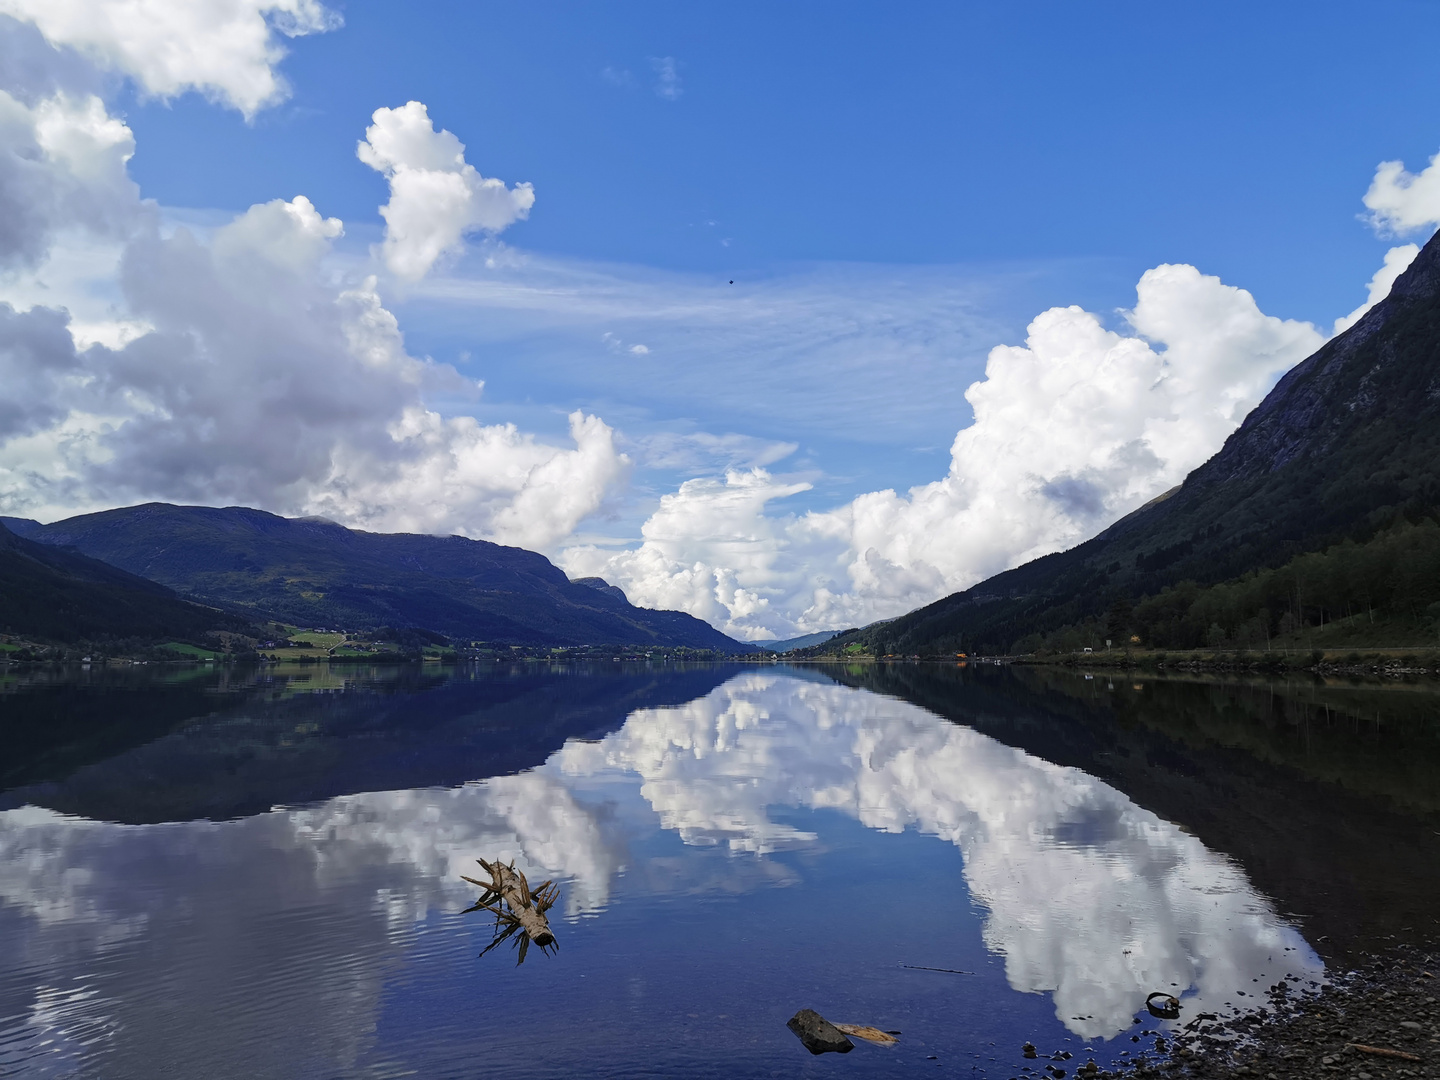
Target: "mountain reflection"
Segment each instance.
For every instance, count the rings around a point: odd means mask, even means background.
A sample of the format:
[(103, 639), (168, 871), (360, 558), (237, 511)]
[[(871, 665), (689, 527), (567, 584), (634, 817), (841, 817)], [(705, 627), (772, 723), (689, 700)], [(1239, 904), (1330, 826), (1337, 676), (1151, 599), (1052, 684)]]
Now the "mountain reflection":
[[(474, 897), (460, 877), (481, 853), (564, 882), (562, 905), (570, 918), (602, 912), (629, 863), (633, 835), (658, 823), (690, 845), (723, 846), (731, 853), (727, 889), (789, 883), (766, 853), (822, 847), (823, 816), (796, 825), (772, 819), (776, 810), (838, 811), (880, 832), (920, 831), (956, 846), (988, 948), (1004, 957), (1007, 982), (1017, 992), (1052, 992), (1057, 1018), (1078, 1036), (1103, 1039), (1127, 1029), (1151, 990), (1187, 991), (1186, 1008), (1224, 1012), (1285, 975), (1318, 978), (1321, 962), (1230, 861), (1083, 771), (1056, 766), (908, 704), (846, 687), (778, 674), (745, 673), (684, 706), (634, 711), (619, 730), (596, 742), (569, 741), (540, 768), (451, 788), (366, 793), (233, 821), (134, 826), (89, 821), (30, 807), (0, 813), (0, 933), (19, 969), (45, 970), (45, 985), (5, 979), (0, 1009), (58, 1054), (96, 1039), (96, 1027), (144, 1029), (146, 995), (117, 995), (89, 980), (94, 958), (145, 940), (125, 955), (125, 982), (183, 988), (166, 1007), (212, 1026), (265, 1020), (226, 1001), (243, 992), (215, 974), (241, 962), (294, 981), (270, 1003), (274, 1033), (264, 1049), (277, 1063), (353, 1060), (381, 990), (378, 969), (351, 962), (356, 955), (381, 955), (431, 911), (457, 911)], [(648, 823), (616, 807), (618, 791), (654, 811)], [(307, 912), (305, 919), (278, 919), (279, 910)]]

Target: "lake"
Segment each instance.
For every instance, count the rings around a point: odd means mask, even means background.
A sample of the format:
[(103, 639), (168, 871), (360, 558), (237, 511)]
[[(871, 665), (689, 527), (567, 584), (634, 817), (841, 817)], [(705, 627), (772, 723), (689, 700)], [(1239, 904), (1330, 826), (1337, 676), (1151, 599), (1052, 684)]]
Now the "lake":
[[(1181, 997), (1181, 1019), (1258, 1009), (1275, 983), (1308, 989), (1366, 949), (1440, 934), (1440, 698), (1433, 683), (1174, 679), (1022, 667), (534, 664), (514, 665), (0, 668), (0, 1075), (32, 1077), (511, 1077), (1030, 1076), (1140, 1055), (1173, 1025), (1145, 1011), (1154, 990)], [(487, 947), (494, 919), (472, 912), (478, 858), (514, 860), (532, 882), (558, 881), (555, 955)], [(900, 1032), (898, 1045), (811, 1057), (784, 1022), (806, 1006), (831, 1019)]]

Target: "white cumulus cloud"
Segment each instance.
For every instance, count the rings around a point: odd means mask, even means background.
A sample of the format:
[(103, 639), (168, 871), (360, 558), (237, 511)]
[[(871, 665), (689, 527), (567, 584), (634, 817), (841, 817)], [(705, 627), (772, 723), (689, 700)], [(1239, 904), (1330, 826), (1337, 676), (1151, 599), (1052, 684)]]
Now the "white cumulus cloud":
[(148, 94), (165, 100), (194, 89), (249, 116), (287, 96), (288, 88), (275, 69), (286, 53), (275, 34), (292, 37), (330, 30), (342, 24), (339, 16), (315, 0), (103, 0), (0, 0), (0, 13), (34, 24), (52, 45), (73, 48), (99, 67), (131, 77)]
[(594, 416), (572, 415), (573, 451), (546, 444), (507, 425), (482, 425), (467, 416), (445, 418), (425, 405), (426, 388), (474, 391), (454, 370), (408, 356), (398, 326), (368, 281), (346, 289), (327, 283), (319, 265), (342, 226), (300, 197), (253, 207), (216, 232), (208, 246), (184, 228), (167, 237), (151, 231), (128, 244), (120, 273), (129, 308), (150, 330), (121, 348), (75, 349), (63, 313), (41, 307), (22, 314), (0, 305), (0, 370), (17, 373), (0, 388), (0, 438), (0, 500), (10, 511), (46, 515), (149, 498), (258, 505), (284, 512), (319, 513), (359, 526), (469, 534), (542, 549), (570, 534), (624, 475), (629, 461), (615, 448), (611, 429)]
[[(446, 366), (412, 358), (372, 279), (347, 279), (328, 260), (344, 224), (322, 214), (304, 195), (254, 206), (207, 235), (187, 228), (166, 229), (126, 172), (134, 135), (100, 98), (49, 85), (47, 94), (0, 92), (0, 510), (49, 518), (146, 499), (255, 505), (283, 513), (321, 513), (356, 526), (468, 534), (543, 549), (570, 535), (624, 478), (630, 463), (601, 419), (577, 411), (570, 418), (571, 445), (552, 445), (512, 426), (440, 414), (426, 402), (438, 390), (457, 402), (477, 394), (476, 383)], [(430, 140), (378, 142), (389, 160), (435, 165), (435, 147), (454, 137), (429, 131)], [(7, 43), (54, 54), (51, 46), (15, 35), (34, 32), (0, 18)], [(207, 48), (204, 37), (170, 41), (176, 50)]]
[(329, 478), (308, 497), (308, 511), (376, 530), (430, 533), (459, 532), (532, 549), (547, 549), (570, 536), (584, 519), (601, 508), (606, 494), (628, 476), (630, 460), (616, 449), (613, 430), (600, 419), (577, 410), (568, 417), (573, 450), (547, 444), (509, 424), (483, 425), (467, 415), (447, 418), (413, 403), (388, 428), (390, 440), (378, 453), (351, 443), (338, 444)]
[(1376, 272), (1368, 284), (1366, 302), (1347, 315), (1336, 319), (1333, 333), (1338, 334), (1354, 325), (1375, 305), (1388, 295), (1394, 283), (1419, 253), (1419, 245), (1412, 243), (1393, 247), (1386, 253), (1382, 265)]
[(769, 504), (806, 488), (758, 468), (685, 483), (645, 522), (639, 547), (615, 553), (580, 545), (563, 557), (570, 573), (603, 575), (639, 604), (682, 608), (740, 637), (760, 638), (861, 623), (896, 615), (1014, 565), (1080, 541), (1169, 488), (1212, 454), (1279, 376), (1325, 340), (1312, 325), (1263, 315), (1248, 292), (1179, 264), (1150, 269), (1139, 281), (1136, 307), (1125, 314), (1132, 333), (1118, 333), (1078, 307), (1050, 309), (1030, 323), (1026, 344), (992, 349), (984, 378), (965, 393), (976, 418), (954, 438), (947, 476), (907, 492), (873, 491), (826, 513), (772, 514)]
[(415, 281), (423, 277), (442, 256), (458, 251), (466, 234), (477, 230), (495, 234), (527, 216), (535, 200), (532, 184), (522, 182), (509, 189), (502, 180), (484, 177), (464, 159), (465, 146), (449, 130), (436, 131), (425, 104), (413, 100), (401, 107), (376, 109), (364, 140), (356, 147), (359, 159), (388, 178), (391, 199), (380, 211), (387, 224), (381, 253), (389, 270), (399, 277)]
[(29, 105), (0, 89), (0, 268), (33, 267), (43, 260), (61, 233), (82, 233), (105, 238), (122, 237), (141, 212), (137, 189), (129, 179), (125, 168), (134, 151), (134, 136), (124, 122), (110, 115), (100, 99), (92, 95), (74, 97), (62, 90)]
[(1432, 231), (1440, 222), (1440, 153), (1431, 158), (1428, 166), (1418, 174), (1407, 172), (1402, 161), (1388, 161), (1380, 163), (1370, 186), (1363, 198), (1371, 223), (1380, 231), (1403, 235), (1421, 230)]

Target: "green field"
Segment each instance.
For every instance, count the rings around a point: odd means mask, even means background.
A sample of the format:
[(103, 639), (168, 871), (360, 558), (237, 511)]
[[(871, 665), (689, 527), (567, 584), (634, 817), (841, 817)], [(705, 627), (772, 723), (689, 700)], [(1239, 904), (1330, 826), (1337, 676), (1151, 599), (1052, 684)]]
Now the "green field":
[(218, 653), (214, 650), (176, 642), (170, 642), (158, 646), (159, 648), (182, 655), (188, 658), (207, 660), (220, 659), (222, 654)]
[(344, 634), (340, 633), (293, 630), (288, 635), (291, 640), (320, 649), (329, 650), (345, 642), (346, 638)]
[(348, 644), (335, 649), (330, 654), (334, 658), (347, 657), (364, 657), (369, 658), (400, 655), (400, 650), (394, 645), (381, 642), (360, 644)]

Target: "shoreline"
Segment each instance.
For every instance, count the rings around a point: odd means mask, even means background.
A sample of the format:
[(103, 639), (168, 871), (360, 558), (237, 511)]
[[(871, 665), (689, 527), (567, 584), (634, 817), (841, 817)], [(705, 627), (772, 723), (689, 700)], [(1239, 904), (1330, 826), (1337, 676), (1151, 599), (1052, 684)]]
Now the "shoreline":
[(1348, 675), (1389, 677), (1421, 675), (1440, 678), (1440, 648), (1431, 645), (1399, 648), (1328, 650), (1297, 649), (1264, 651), (1127, 652), (1041, 655), (1033, 654), (1012, 655), (924, 656), (877, 658), (870, 655), (777, 656), (775, 662), (794, 664), (899, 666), (921, 664), (956, 666), (1009, 666), (1051, 668), (1072, 671), (1097, 670), (1142, 672), (1148, 674), (1256, 674), (1263, 675), (1310, 674), (1318, 676)]
[(1282, 981), (1266, 990), (1266, 1007), (1228, 1021), (1203, 1013), (1185, 1021), (1169, 1035), (1148, 1028), (1132, 1059), (1104, 1068), (1092, 1061), (1041, 1054), (1025, 1062), (1014, 1077), (1131, 1080), (1135, 1078), (1195, 1078), (1199, 1080), (1313, 1080), (1396, 1080), (1440, 1076), (1440, 953), (1435, 945), (1398, 944), (1384, 952), (1365, 956), (1355, 968), (1334, 971), (1316, 992), (1297, 991)]

